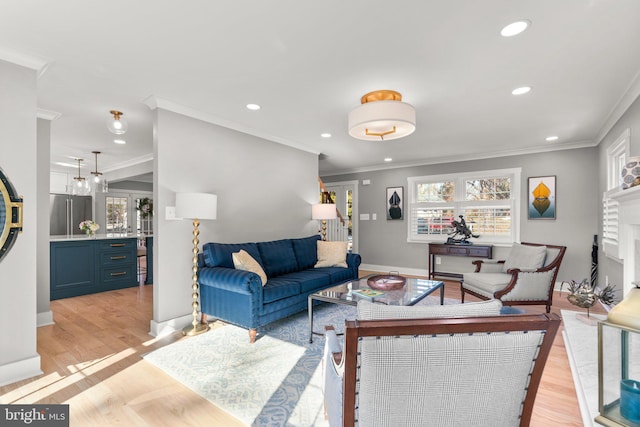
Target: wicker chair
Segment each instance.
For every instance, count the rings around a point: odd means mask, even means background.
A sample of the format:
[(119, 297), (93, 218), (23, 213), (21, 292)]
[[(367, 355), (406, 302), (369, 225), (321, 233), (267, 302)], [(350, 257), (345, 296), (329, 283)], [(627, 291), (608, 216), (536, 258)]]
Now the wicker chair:
[(524, 305), (545, 305), (548, 314), (552, 304), (553, 290), (559, 269), (566, 250), (565, 246), (546, 245), (524, 242), (520, 244), (514, 244), (510, 253), (506, 260), (479, 260), (472, 262), (477, 266), (474, 273), (465, 273), (461, 282), (461, 300), (464, 304), (466, 292), (483, 300), (492, 299), (500, 299), (505, 306)]
[[(556, 314), (510, 315), (479, 317), (445, 317), (422, 319), (359, 320), (346, 322), (344, 352), (332, 327), (327, 327), (324, 360), (324, 382), (325, 410), (331, 426), (394, 426), (528, 426), (543, 369), (560, 322)], [(407, 312), (423, 307), (392, 307), (392, 311)], [(457, 306), (473, 306), (487, 303), (470, 303)], [(446, 305), (438, 315), (446, 314)]]

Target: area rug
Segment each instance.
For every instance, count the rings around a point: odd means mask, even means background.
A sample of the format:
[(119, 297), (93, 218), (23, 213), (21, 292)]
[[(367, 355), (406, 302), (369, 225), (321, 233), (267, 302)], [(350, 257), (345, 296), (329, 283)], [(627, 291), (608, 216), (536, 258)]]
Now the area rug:
[[(250, 345), (247, 330), (229, 325), (213, 330), (201, 335), (182, 340), (144, 355), (144, 359), (153, 364), (192, 390), (248, 425), (257, 426), (328, 426), (324, 419), (321, 375), (322, 371), (321, 363), (324, 341), (322, 336), (315, 335), (313, 344), (309, 343), (309, 328), (307, 312), (302, 312), (288, 318), (271, 324), (259, 329), (258, 340)], [(355, 319), (356, 307), (334, 304), (320, 304), (314, 311), (314, 326), (318, 332), (326, 325), (334, 325), (338, 332), (342, 331), (345, 319)], [(418, 305), (439, 305), (439, 297), (426, 297)], [(460, 302), (452, 299), (445, 299), (444, 304), (454, 304)]]

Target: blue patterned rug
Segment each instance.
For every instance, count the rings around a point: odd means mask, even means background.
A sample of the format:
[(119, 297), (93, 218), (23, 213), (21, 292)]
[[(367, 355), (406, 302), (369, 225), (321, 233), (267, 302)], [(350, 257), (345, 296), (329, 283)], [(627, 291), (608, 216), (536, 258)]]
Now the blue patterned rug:
[[(257, 426), (328, 426), (324, 419), (321, 375), (322, 371), (321, 362), (324, 343), (324, 337), (315, 335), (313, 344), (309, 343), (308, 317), (305, 311), (259, 329), (258, 340), (250, 345), (247, 330), (229, 325), (180, 341), (146, 354), (143, 358), (158, 367), (178, 381), (248, 425)], [(334, 325), (338, 331), (342, 331), (345, 319), (355, 319), (356, 307), (333, 304), (320, 304), (314, 311), (314, 329), (319, 332), (327, 325)], [(419, 305), (439, 304), (439, 296), (425, 298)], [(445, 299), (445, 305), (459, 301)]]

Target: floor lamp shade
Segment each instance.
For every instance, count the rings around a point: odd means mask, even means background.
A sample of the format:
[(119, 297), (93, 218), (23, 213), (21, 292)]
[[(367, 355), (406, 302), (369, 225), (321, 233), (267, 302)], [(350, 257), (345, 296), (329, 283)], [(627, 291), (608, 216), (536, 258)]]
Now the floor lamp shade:
[(176, 217), (187, 219), (214, 220), (217, 216), (217, 195), (206, 193), (176, 193)]
[(312, 219), (317, 220), (325, 220), (336, 219), (337, 217), (336, 204), (313, 204), (312, 207)]

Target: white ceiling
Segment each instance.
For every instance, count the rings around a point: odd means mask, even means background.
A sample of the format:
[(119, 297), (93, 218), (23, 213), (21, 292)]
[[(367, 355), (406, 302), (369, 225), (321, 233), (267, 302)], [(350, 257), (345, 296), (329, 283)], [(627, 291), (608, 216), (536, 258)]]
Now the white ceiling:
[[(99, 168), (109, 170), (152, 154), (152, 112), (142, 101), (151, 96), (191, 109), (236, 129), (321, 154), (320, 170), (324, 174), (389, 167), (382, 159), (392, 157), (394, 166), (595, 145), (640, 91), (640, 1), (636, 0), (407, 0), (396, 2), (385, 0), (158, 1), (152, 0), (95, 2), (83, 0), (46, 1), (4, 0), (0, 14), (0, 59), (24, 55), (49, 63), (38, 82), (38, 108), (62, 113), (52, 124), (52, 169), (66, 170), (54, 164), (78, 156), (88, 159), (87, 170), (94, 167), (91, 150), (100, 150)], [(407, 138), (387, 142), (364, 142), (348, 136), (347, 117), (365, 93), (379, 89), (394, 89), (417, 110), (417, 131)], [(125, 146), (115, 145), (105, 125), (111, 108), (123, 111), (130, 124)], [(533, 22), (527, 31), (510, 39), (498, 35), (504, 25), (522, 18)], [(516, 97), (510, 91), (525, 84), (533, 88), (529, 94)], [(256, 112), (245, 109), (247, 103), (259, 103), (263, 108)], [(545, 142), (548, 135), (559, 135), (557, 143)], [(331, 132), (332, 139), (320, 138), (322, 132)]]

